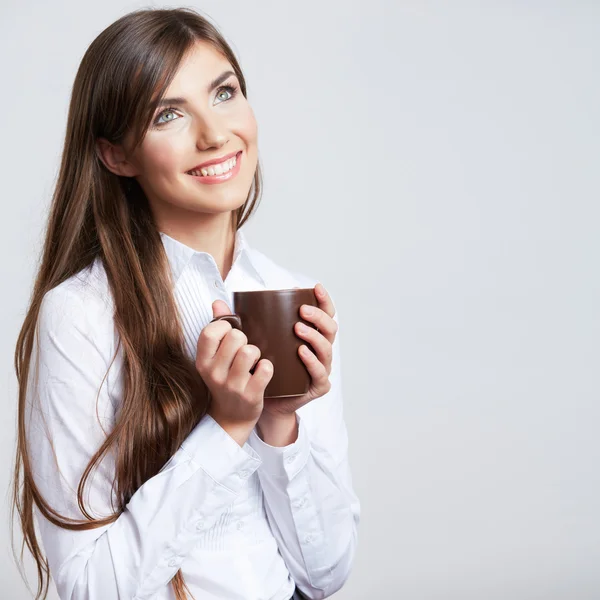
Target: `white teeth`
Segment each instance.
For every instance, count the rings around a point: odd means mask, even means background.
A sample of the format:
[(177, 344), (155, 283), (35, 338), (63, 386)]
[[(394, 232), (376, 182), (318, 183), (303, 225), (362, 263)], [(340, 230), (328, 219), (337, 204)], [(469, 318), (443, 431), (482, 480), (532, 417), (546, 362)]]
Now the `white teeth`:
[(197, 170), (189, 171), (188, 173), (195, 176), (209, 176), (218, 175), (226, 173), (232, 169), (236, 165), (237, 159), (237, 155), (221, 163)]

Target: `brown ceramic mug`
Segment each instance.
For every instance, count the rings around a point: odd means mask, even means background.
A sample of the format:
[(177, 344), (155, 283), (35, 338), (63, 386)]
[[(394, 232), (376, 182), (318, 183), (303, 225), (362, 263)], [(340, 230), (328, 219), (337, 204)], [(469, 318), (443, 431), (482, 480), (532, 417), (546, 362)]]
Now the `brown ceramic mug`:
[[(250, 344), (257, 346), (261, 352), (261, 359), (266, 358), (274, 364), (273, 375), (265, 390), (264, 398), (272, 398), (302, 395), (308, 391), (311, 379), (308, 370), (297, 352), (300, 345), (304, 344), (314, 351), (309, 342), (296, 335), (294, 325), (299, 321), (310, 327), (317, 329), (314, 324), (303, 319), (300, 315), (300, 307), (304, 304), (319, 307), (314, 288), (293, 288), (289, 289), (240, 291), (233, 291), (233, 314), (214, 318), (211, 322), (224, 319), (234, 327), (244, 332)], [(254, 368), (249, 372), (254, 373)]]

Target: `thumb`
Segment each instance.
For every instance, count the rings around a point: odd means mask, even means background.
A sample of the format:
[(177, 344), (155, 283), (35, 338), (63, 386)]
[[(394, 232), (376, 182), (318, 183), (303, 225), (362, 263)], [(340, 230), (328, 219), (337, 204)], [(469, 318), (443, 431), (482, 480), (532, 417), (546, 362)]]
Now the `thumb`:
[(232, 314), (232, 312), (229, 308), (226, 302), (222, 300), (216, 300), (212, 303), (213, 319), (220, 316)]

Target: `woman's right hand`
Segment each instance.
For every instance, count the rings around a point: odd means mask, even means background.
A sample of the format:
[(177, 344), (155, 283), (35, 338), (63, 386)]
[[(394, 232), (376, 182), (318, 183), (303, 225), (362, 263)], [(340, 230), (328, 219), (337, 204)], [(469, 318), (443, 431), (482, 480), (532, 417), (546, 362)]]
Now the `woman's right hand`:
[[(261, 352), (257, 346), (249, 344), (246, 335), (224, 319), (207, 324), (201, 332), (197, 343), (196, 368), (210, 391), (211, 399), (208, 413), (240, 446), (244, 445), (262, 412), (263, 408), (264, 392), (273, 375), (273, 363), (267, 359), (260, 359)], [(224, 301), (216, 300), (212, 305), (214, 317), (225, 315), (232, 312)], [(249, 371), (257, 364), (253, 374)]]

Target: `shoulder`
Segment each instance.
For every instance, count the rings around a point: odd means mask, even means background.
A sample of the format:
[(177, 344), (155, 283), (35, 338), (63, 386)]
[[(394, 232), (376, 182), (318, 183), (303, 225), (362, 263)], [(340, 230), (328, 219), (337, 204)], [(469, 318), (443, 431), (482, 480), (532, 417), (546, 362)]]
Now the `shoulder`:
[(253, 247), (250, 252), (252, 261), (269, 289), (281, 289), (297, 287), (314, 287), (319, 280), (304, 272), (291, 269), (276, 261), (257, 249)]
[(45, 293), (41, 303), (38, 321), (40, 333), (44, 336), (52, 335), (57, 341), (76, 332), (90, 341), (100, 349), (109, 350), (113, 347), (114, 326), (112, 297), (101, 261), (97, 258), (93, 263)]

